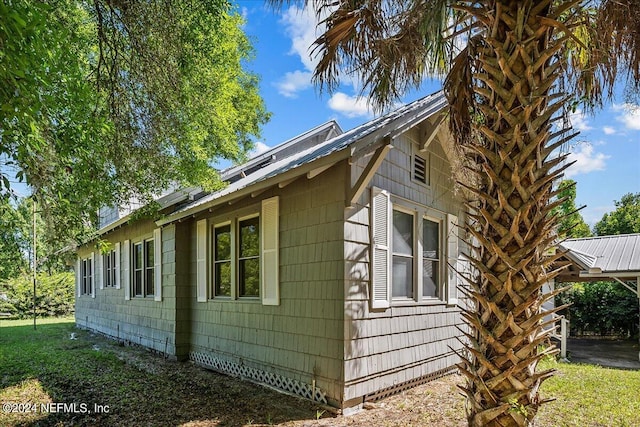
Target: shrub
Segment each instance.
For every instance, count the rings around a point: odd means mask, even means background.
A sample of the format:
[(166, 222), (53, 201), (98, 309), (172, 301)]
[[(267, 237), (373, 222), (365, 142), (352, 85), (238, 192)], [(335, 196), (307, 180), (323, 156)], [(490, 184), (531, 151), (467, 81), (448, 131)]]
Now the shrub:
[(615, 282), (591, 282), (593, 283), (574, 284), (570, 290), (556, 298), (556, 306), (568, 303), (572, 304), (565, 314), (570, 321), (571, 335), (603, 335), (632, 336), (638, 333), (638, 299), (632, 292)]
[[(74, 274), (70, 272), (50, 274), (38, 273), (36, 287), (36, 315), (40, 317), (63, 316), (74, 313)], [(3, 287), (8, 299), (4, 303), (0, 302), (0, 312), (9, 312), (20, 318), (30, 317), (33, 313), (33, 276), (23, 275), (7, 282)]]

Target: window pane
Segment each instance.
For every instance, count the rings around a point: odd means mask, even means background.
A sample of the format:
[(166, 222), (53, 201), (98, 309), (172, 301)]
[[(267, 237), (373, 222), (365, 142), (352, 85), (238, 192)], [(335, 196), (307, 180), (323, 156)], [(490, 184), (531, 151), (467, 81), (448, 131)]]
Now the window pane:
[(413, 215), (394, 210), (393, 213), (393, 253), (411, 255), (413, 254)]
[(149, 241), (145, 241), (145, 267), (148, 268), (153, 268), (154, 266), (154, 241), (152, 240), (147, 240)]
[(139, 243), (134, 245), (134, 268), (137, 269), (142, 269), (143, 267), (143, 248), (141, 243)]
[(231, 296), (231, 261), (216, 263), (215, 266), (215, 296)]
[(413, 259), (406, 257), (393, 255), (392, 278), (392, 297), (402, 297), (413, 298)]
[(145, 281), (146, 295), (153, 295), (154, 293), (154, 269), (152, 268), (148, 268), (144, 271), (146, 271)]
[(134, 295), (139, 296), (143, 295), (142, 294), (142, 274), (143, 274), (142, 270), (136, 270), (134, 274)]
[(240, 248), (239, 253), (241, 258), (255, 256), (259, 256), (259, 217), (249, 219), (240, 222)]
[(423, 296), (435, 297), (439, 296), (438, 288), (439, 278), (439, 262), (426, 259), (423, 259)]
[(423, 296), (430, 297), (439, 297), (439, 289), (440, 247), (439, 230), (440, 226), (438, 222), (423, 219), (423, 259), (422, 263), (423, 289)]
[(239, 296), (259, 296), (259, 258), (252, 258), (239, 261)]
[(223, 260), (227, 260), (231, 259), (231, 238), (230, 225), (225, 226), (221, 227), (215, 229), (215, 252), (214, 259), (217, 261)]
[(439, 223), (425, 219), (423, 219), (423, 257), (428, 258), (435, 259), (439, 259)]

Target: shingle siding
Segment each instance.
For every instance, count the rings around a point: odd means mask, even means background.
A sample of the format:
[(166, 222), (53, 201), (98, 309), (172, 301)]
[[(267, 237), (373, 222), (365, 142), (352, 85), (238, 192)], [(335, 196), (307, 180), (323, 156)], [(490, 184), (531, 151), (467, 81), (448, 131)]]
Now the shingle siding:
[[(350, 206), (345, 203), (347, 189), (355, 184), (372, 156), (350, 158), (336, 156), (333, 166), (311, 179), (304, 173), (299, 178), (252, 193), (248, 186), (284, 172), (289, 173), (296, 167), (332, 154), (355, 143), (361, 150), (374, 149), (391, 125), (404, 127), (408, 120), (417, 120), (426, 108), (436, 108), (440, 100), (427, 98), (397, 111), (381, 121), (376, 120), (323, 145), (313, 146), (301, 157), (283, 158), (239, 180), (221, 192), (202, 198), (158, 221), (167, 224), (162, 230), (162, 301), (133, 297), (126, 302), (123, 289), (96, 287), (96, 297), (82, 296), (77, 297), (76, 317), (78, 325), (167, 353), (181, 360), (188, 358), (216, 369), (245, 372), (250, 369), (254, 379), (265, 373), (323, 389), (330, 404), (345, 407), (361, 403), (363, 398), (382, 389), (447, 369), (459, 361), (452, 348), (460, 348), (458, 326), (462, 325), (459, 309), (442, 301), (430, 301), (401, 306), (392, 302), (391, 308), (372, 310), (370, 302), (371, 262), (370, 199), (373, 186), (389, 191), (392, 198), (433, 208), (442, 215), (453, 214), (464, 220), (461, 206), (454, 196), (454, 184), (447, 156), (437, 140), (421, 155), (427, 167), (425, 184), (413, 179), (412, 163), (419, 132), (414, 129), (392, 139), (393, 146), (357, 201)], [(261, 201), (279, 195), (279, 305), (263, 305), (261, 299), (234, 299), (210, 298), (200, 303), (203, 263), (195, 258), (203, 252), (202, 227), (206, 219), (208, 276), (212, 273), (213, 256), (210, 242), (214, 225), (260, 213)], [(122, 263), (123, 242), (152, 236), (156, 224), (151, 221), (138, 221), (121, 227), (102, 236), (113, 243), (120, 242)], [(82, 258), (93, 250), (87, 245), (78, 252)], [(211, 289), (211, 276), (206, 286)]]
[[(336, 165), (335, 169), (310, 180), (302, 177), (285, 188), (264, 193), (262, 198), (280, 195), (280, 306), (263, 306), (260, 301), (225, 301), (213, 299), (191, 305), (192, 327), (190, 338), (192, 351), (210, 353), (234, 363), (242, 364), (278, 374), (308, 384), (315, 380), (318, 387), (324, 390), (332, 401), (339, 401), (342, 395), (343, 323), (343, 262), (342, 258), (344, 193), (335, 189), (344, 189), (342, 165)], [(210, 212), (209, 225), (234, 217), (239, 213), (259, 212), (259, 200), (250, 199)], [(195, 264), (192, 257), (190, 264), (190, 278), (191, 299), (195, 302)], [(190, 250), (195, 252), (195, 238), (191, 237)], [(190, 236), (195, 236), (195, 219), (191, 226)]]
[[(392, 305), (390, 309), (371, 311), (370, 306), (369, 288), (370, 284), (370, 254), (369, 211), (371, 192), (366, 190), (353, 207), (346, 210), (344, 255), (345, 261), (345, 402), (352, 402), (376, 391), (418, 378), (452, 366), (459, 361), (451, 349), (460, 348), (458, 327), (462, 324), (459, 308), (446, 306), (445, 301), (414, 304), (407, 306)], [(445, 154), (437, 140), (430, 145), (427, 153), (430, 170), (430, 185), (425, 185), (411, 179), (412, 145), (417, 138), (417, 131), (410, 131), (393, 140), (393, 146), (369, 185), (388, 190), (391, 194), (435, 209), (444, 213), (461, 214), (461, 208), (453, 193), (454, 185), (449, 164)], [(365, 166), (367, 158), (354, 164), (351, 179), (354, 183)]]
[[(175, 237), (174, 226), (168, 226), (163, 229), (162, 237), (163, 281), (163, 301), (154, 301), (153, 297), (138, 298), (134, 296), (126, 302), (124, 285), (119, 289), (107, 286), (101, 290), (94, 271), (95, 299), (88, 295), (83, 295), (76, 298), (76, 325), (90, 329), (126, 342), (145, 346), (174, 357), (176, 356), (175, 324), (176, 324), (174, 271), (175, 267)], [(121, 283), (124, 275), (122, 252), (122, 246), (125, 240), (135, 241), (142, 238), (151, 238), (156, 227), (152, 221), (139, 221), (132, 225), (126, 225), (101, 237), (112, 244), (121, 243), (121, 255), (119, 272)], [(97, 259), (100, 253), (95, 247), (95, 243), (89, 243), (77, 251), (80, 258), (88, 257), (93, 250)]]

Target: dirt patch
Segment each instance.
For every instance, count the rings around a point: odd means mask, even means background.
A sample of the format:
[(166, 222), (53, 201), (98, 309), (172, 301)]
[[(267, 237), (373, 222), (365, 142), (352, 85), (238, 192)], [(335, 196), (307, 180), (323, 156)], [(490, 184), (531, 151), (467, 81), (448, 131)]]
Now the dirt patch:
[[(297, 397), (281, 393), (265, 386), (205, 369), (191, 362), (175, 362), (138, 347), (119, 346), (117, 342), (87, 332), (85, 338), (91, 346), (96, 345), (100, 352), (112, 353), (127, 367), (141, 373), (143, 386), (139, 397), (140, 404), (132, 406), (129, 401), (114, 405), (110, 414), (97, 418), (92, 418), (91, 422), (104, 425), (176, 425), (192, 427), (219, 426), (265, 426), (300, 427), (331, 426), (369, 427), (374, 426), (386, 427), (399, 426), (406, 427), (432, 425), (447, 427), (466, 425), (464, 401), (456, 386), (462, 379), (459, 375), (453, 374), (371, 404), (356, 414), (344, 416), (334, 414), (331, 409)], [(95, 395), (84, 399), (101, 399), (105, 398)], [(75, 419), (82, 424), (91, 424), (86, 420)]]

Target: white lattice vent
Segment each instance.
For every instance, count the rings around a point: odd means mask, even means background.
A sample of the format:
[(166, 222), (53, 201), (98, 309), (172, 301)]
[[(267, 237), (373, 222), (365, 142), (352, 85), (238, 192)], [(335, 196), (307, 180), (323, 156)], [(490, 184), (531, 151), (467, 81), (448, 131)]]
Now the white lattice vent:
[(196, 363), (217, 371), (232, 375), (251, 379), (300, 396), (320, 403), (327, 404), (326, 395), (323, 391), (316, 387), (279, 375), (243, 365), (237, 364), (210, 354), (198, 352), (189, 352), (189, 359)]

